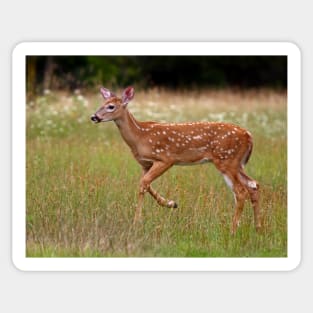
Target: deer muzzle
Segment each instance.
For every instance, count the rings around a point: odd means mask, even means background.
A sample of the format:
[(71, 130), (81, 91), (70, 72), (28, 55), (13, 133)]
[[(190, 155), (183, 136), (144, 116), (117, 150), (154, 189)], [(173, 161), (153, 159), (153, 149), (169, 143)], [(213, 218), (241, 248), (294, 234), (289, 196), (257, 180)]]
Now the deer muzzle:
[(94, 123), (98, 123), (101, 122), (101, 119), (95, 114), (90, 117), (90, 118)]

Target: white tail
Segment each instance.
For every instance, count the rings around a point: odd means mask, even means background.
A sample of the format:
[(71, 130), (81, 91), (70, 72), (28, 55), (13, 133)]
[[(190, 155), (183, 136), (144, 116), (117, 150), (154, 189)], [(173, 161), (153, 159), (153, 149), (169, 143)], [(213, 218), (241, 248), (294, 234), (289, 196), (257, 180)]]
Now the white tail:
[(127, 104), (134, 98), (134, 88), (129, 87), (124, 90), (121, 98), (117, 97), (109, 90), (102, 87), (100, 91), (105, 100), (103, 104), (90, 119), (96, 123), (114, 120), (124, 140), (130, 148), (135, 158), (142, 167), (143, 171), (140, 182), (139, 199), (135, 217), (135, 222), (141, 219), (144, 193), (148, 192), (160, 205), (172, 208), (178, 207), (175, 201), (163, 198), (150, 186), (153, 181), (174, 165), (191, 165), (212, 162), (222, 174), (227, 184), (234, 193), (236, 206), (232, 224), (232, 233), (236, 231), (245, 201), (249, 196), (253, 206), (255, 223), (257, 229), (261, 228), (259, 213), (259, 184), (244, 173), (244, 166), (248, 161), (252, 151), (253, 144), (251, 134), (246, 130), (233, 124), (216, 122), (171, 123), (143, 122), (137, 121), (127, 109)]

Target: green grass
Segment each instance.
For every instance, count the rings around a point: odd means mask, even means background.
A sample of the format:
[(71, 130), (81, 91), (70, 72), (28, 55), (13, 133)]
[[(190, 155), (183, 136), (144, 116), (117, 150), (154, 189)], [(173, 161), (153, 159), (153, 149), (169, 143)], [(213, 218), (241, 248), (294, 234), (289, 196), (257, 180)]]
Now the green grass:
[(27, 199), (26, 203), (27, 257), (287, 257), (287, 167), (286, 94), (270, 91), (237, 93), (227, 90), (223, 91), (205, 91), (191, 94), (160, 91), (150, 91), (138, 94), (129, 108), (139, 120), (175, 121), (198, 120), (221, 120), (234, 122), (248, 128), (254, 137), (254, 151), (246, 168), (248, 174), (258, 180), (261, 186), (262, 232), (256, 233), (253, 223), (253, 211), (250, 203), (246, 203), (238, 232), (233, 237), (230, 233), (231, 220), (234, 211), (232, 194), (212, 164), (208, 164), (189, 167), (174, 167), (153, 183), (154, 187), (163, 195), (178, 202), (179, 207), (175, 209), (160, 207), (149, 195), (145, 196), (142, 224), (134, 226), (133, 221), (141, 171), (113, 123), (91, 124), (89, 117), (99, 105), (100, 99), (92, 95), (85, 97), (74, 95), (65, 96), (60, 94), (41, 97), (27, 106)]

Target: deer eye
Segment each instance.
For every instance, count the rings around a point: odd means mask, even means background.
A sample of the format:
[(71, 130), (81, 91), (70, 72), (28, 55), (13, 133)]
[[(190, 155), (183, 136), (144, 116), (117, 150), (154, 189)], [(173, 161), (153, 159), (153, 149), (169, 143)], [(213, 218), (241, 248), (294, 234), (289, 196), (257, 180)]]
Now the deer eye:
[(107, 107), (107, 111), (110, 112), (111, 112), (115, 110), (115, 106), (113, 105), (108, 105)]

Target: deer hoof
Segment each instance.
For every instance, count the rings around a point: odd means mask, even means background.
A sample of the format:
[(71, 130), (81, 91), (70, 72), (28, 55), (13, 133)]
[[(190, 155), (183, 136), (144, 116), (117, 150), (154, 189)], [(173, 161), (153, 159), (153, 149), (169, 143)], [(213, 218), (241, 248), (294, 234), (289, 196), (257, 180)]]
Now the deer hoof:
[(172, 200), (170, 200), (167, 205), (169, 208), (177, 208), (178, 206), (176, 202)]
[(261, 233), (262, 232), (262, 228), (260, 224), (256, 225), (256, 231), (257, 233)]

